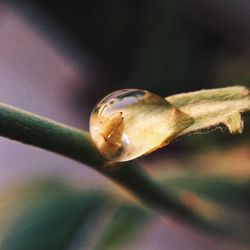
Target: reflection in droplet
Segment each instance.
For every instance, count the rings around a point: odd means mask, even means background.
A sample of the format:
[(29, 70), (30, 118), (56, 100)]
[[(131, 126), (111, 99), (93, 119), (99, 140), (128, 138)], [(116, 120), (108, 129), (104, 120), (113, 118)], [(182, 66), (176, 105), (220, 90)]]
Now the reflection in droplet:
[(163, 98), (159, 96), (144, 90), (132, 89), (124, 89), (112, 93), (99, 102), (93, 110), (90, 119), (90, 131), (93, 141), (100, 152), (105, 158), (113, 162), (128, 161), (153, 151), (169, 143), (178, 134), (193, 123), (193, 118), (174, 107)]

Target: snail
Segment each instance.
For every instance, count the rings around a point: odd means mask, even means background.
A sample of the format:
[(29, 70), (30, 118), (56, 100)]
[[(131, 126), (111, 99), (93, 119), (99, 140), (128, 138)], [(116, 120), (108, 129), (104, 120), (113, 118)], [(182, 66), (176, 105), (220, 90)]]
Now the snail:
[(145, 90), (135, 89), (123, 89), (114, 92), (102, 99), (94, 108), (90, 117), (90, 133), (93, 141), (98, 150), (104, 158), (111, 162), (120, 162), (132, 160), (138, 157), (149, 153), (168, 144), (171, 140), (188, 127), (194, 123), (193, 117), (175, 107), (164, 98)]

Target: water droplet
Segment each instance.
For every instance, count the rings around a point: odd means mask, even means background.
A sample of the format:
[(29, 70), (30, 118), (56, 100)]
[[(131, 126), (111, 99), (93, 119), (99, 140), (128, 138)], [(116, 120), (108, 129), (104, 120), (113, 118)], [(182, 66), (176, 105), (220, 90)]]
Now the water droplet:
[(104, 157), (110, 161), (115, 162), (128, 161), (153, 151), (169, 143), (179, 133), (192, 124), (193, 120), (191, 117), (173, 106), (163, 98), (157, 95), (144, 90), (134, 89), (124, 89), (112, 93), (100, 101), (93, 109), (90, 119), (90, 131), (93, 141), (100, 152)]

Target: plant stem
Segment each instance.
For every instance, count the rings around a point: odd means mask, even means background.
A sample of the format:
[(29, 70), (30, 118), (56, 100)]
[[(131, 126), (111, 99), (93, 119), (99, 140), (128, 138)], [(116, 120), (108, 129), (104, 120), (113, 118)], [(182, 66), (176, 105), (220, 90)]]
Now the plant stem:
[(112, 167), (112, 172), (107, 163), (100, 155), (92, 143), (90, 138), (89, 133), (70, 127), (34, 114), (21, 110), (5, 104), (0, 104), (0, 136), (6, 137), (20, 142), (38, 147), (67, 157), (82, 163), (86, 164), (100, 172), (126, 188), (134, 194), (142, 203), (155, 210), (181, 217), (183, 219), (198, 223), (207, 224), (204, 220), (194, 214), (177, 199), (161, 189), (150, 177), (145, 174), (135, 162), (119, 163)]
[(8, 105), (0, 103), (0, 135), (17, 141), (51, 151), (75, 160), (89, 165), (97, 169), (101, 167), (104, 163), (103, 159), (95, 149), (94, 145), (91, 142), (89, 134), (87, 133), (59, 123), (43, 117), (18, 109)]

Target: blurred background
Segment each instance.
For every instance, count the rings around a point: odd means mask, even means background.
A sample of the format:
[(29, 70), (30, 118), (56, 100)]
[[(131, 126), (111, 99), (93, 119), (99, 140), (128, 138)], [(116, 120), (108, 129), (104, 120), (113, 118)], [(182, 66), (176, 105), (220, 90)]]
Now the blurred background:
[[(0, 101), (39, 114), (75, 127), (87, 130), (90, 112), (97, 101), (112, 91), (123, 88), (137, 88), (149, 90), (162, 96), (205, 88), (213, 88), (234, 85), (244, 85), (250, 87), (250, 2), (242, 0), (208, 0), (204, 1), (192, 0), (159, 0), (154, 2), (145, 0), (71, 1), (13, 1), (0, 2)], [(249, 249), (250, 233), (249, 209), (250, 183), (250, 118), (246, 114), (244, 134), (230, 137), (227, 132), (216, 131), (210, 134), (189, 136), (140, 160), (145, 169), (167, 188), (187, 201), (195, 204), (199, 212), (203, 210), (206, 216), (222, 213), (225, 219), (224, 227), (229, 228), (227, 236), (175, 223), (166, 223), (155, 216), (142, 211), (124, 191), (96, 172), (75, 162), (45, 151), (2, 138), (0, 138), (0, 199), (1, 215), (0, 230), (6, 249), (174, 249)], [(33, 234), (42, 236), (22, 246)], [(101, 224), (107, 235), (102, 237), (101, 230), (96, 230)], [(100, 239), (100, 245), (91, 243), (94, 238)], [(59, 245), (52, 245), (63, 238), (67, 240)], [(93, 211), (86, 218), (81, 215), (87, 211)], [(51, 234), (45, 229), (52, 225)], [(108, 208), (109, 213), (103, 211), (102, 207)], [(65, 218), (69, 219), (63, 223), (58, 223)], [(125, 237), (127, 231), (133, 232)], [(58, 229), (62, 234), (55, 234)], [(112, 194), (108, 199), (106, 193)], [(106, 190), (104, 194), (98, 190)], [(46, 222), (40, 218), (47, 218)]]

